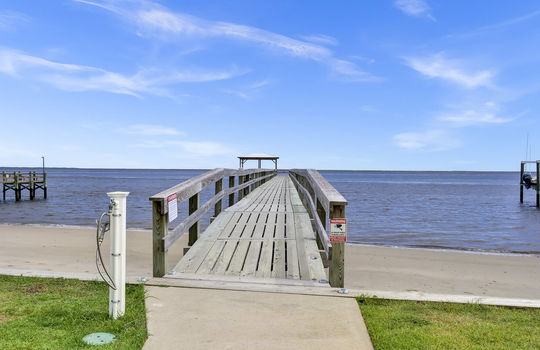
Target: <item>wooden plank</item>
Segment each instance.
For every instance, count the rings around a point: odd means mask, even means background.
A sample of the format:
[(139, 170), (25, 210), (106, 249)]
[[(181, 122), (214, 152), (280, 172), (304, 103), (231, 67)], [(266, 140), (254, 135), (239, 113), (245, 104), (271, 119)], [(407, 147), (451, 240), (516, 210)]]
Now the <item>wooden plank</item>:
[(275, 225), (276, 221), (277, 213), (269, 212), (267, 217), (263, 238), (273, 238), (275, 235)]
[(222, 231), (234, 217), (234, 213), (230, 213), (222, 212), (207, 229), (198, 241), (184, 256), (175, 267), (174, 270), (178, 272), (182, 272), (195, 273), (205, 259), (217, 238)]
[(203, 280), (219, 282), (234, 282), (236, 283), (241, 282), (259, 284), (266, 284), (280, 286), (295, 286), (316, 287), (325, 289), (329, 289), (329, 284), (320, 283), (318, 282), (289, 279), (263, 278), (231, 275), (215, 275), (209, 274), (205, 275), (201, 274), (185, 273), (178, 273), (173, 275), (167, 275), (161, 279), (180, 280), (189, 280), (198, 281)]
[(296, 240), (286, 240), (287, 262), (287, 279), (300, 279), (299, 265), (298, 258), (298, 254), (296, 244)]
[(295, 233), (296, 247), (299, 265), (300, 278), (303, 280), (310, 280), (310, 276), (309, 269), (307, 261), (307, 257), (304, 244), (304, 237), (302, 233), (302, 224), (300, 219), (297, 219), (297, 215), (302, 215), (300, 214), (295, 214), (294, 217)]
[(281, 239), (274, 241), (274, 252), (272, 272), (272, 278), (286, 278), (286, 259), (285, 240)]
[[(320, 254), (317, 245), (314, 234), (311, 227), (309, 216), (307, 213), (299, 213), (295, 215), (296, 238), (297, 247), (299, 254), (299, 261), (302, 266), (302, 259), (304, 259), (307, 265), (307, 275), (305, 275), (306, 271), (301, 271), (301, 275), (304, 280), (310, 279), (316, 281), (320, 279), (326, 279), (326, 275)], [(302, 250), (304, 256), (300, 255)]]
[(217, 261), (220, 256), (227, 241), (223, 240), (218, 240), (214, 242), (214, 243), (206, 256), (196, 272), (202, 274), (210, 274), (213, 269)]
[(226, 272), (227, 275), (234, 275), (239, 276), (242, 270), (245, 261), (247, 257), (248, 250), (250, 245), (251, 240), (241, 240), (239, 242), (234, 255), (231, 260), (228, 270)]
[(277, 213), (276, 215), (277, 219), (276, 221), (275, 238), (281, 239), (285, 238), (285, 213)]
[(266, 219), (268, 215), (268, 213), (259, 213), (259, 217), (254, 230), (253, 233), (252, 238), (255, 239), (262, 239), (264, 234), (266, 223)]
[(212, 270), (212, 273), (217, 274), (224, 274), (227, 270), (238, 245), (238, 240), (227, 240), (226, 244), (218, 258), (214, 267)]
[(243, 268), (240, 274), (242, 276), (255, 276), (257, 271), (257, 266), (259, 259), (261, 253), (262, 241), (250, 240), (250, 244)]
[(235, 227), (229, 237), (231, 239), (235, 239), (240, 238), (245, 228), (246, 224), (246, 223), (250, 217), (251, 213), (249, 212), (242, 212), (240, 217)]
[(285, 216), (286, 223), (285, 226), (285, 238), (290, 239), (295, 239), (295, 235), (294, 218), (294, 214), (292, 213), (286, 213)]
[(257, 271), (255, 275), (257, 277), (261, 277), (266, 278), (271, 277), (271, 271), (273, 260), (273, 252), (274, 240), (265, 240), (262, 244), (261, 252), (259, 261)]

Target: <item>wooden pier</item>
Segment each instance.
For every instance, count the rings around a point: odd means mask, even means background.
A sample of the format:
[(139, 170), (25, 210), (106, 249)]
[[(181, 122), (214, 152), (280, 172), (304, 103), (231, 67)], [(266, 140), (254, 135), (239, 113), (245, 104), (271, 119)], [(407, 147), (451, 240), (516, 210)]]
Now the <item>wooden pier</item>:
[(43, 194), (44, 198), (47, 198), (47, 176), (46, 172), (7, 172), (3, 171), (1, 181), (2, 181), (3, 195), (3, 200), (6, 200), (6, 192), (10, 190), (14, 190), (16, 201), (20, 201), (22, 197), (22, 191), (26, 189), (29, 191), (29, 198), (33, 200), (36, 194), (36, 190), (40, 189), (43, 190)]
[[(291, 170), (285, 175), (277, 175), (276, 169), (214, 169), (150, 197), (153, 207), (153, 276), (159, 277), (192, 279), (222, 282), (259, 283), (275, 285), (295, 285), (325, 287), (344, 287), (344, 243), (331, 243), (326, 228), (328, 219), (344, 218), (347, 201), (315, 170)], [(184, 234), (189, 234), (188, 245), (189, 250), (171, 271), (166, 271), (167, 261), (167, 250)], [(175, 217), (176, 213), (169, 212), (169, 208), (176, 208), (175, 203), (170, 207), (171, 199), (178, 202), (189, 201), (189, 216), (169, 231), (169, 217)], [(215, 188), (215, 196), (201, 206), (199, 202), (200, 191), (212, 184)], [(199, 221), (211, 208), (215, 211), (211, 223), (205, 231), (199, 234)], [(228, 199), (228, 208), (223, 210), (223, 199)], [(222, 185), (226, 179), (228, 183), (228, 189)], [(328, 276), (324, 267), (330, 268)]]
[[(540, 159), (535, 161), (521, 161), (520, 182), (520, 203), (524, 203), (524, 187), (528, 189), (532, 188), (536, 190), (536, 207), (540, 207), (540, 183), (538, 180), (538, 176), (540, 173)], [(536, 175), (534, 178), (531, 174), (529, 179), (524, 179), (525, 172), (525, 168), (526, 164), (536, 164)]]

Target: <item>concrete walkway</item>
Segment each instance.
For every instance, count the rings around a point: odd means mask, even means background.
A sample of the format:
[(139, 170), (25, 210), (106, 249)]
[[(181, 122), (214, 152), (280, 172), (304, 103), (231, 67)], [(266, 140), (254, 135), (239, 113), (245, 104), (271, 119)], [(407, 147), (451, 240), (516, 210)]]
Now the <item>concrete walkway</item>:
[(305, 295), (188, 288), (146, 286), (146, 297), (147, 319), (149, 337), (143, 348), (144, 350), (163, 349), (314, 349), (373, 349), (372, 345), (359, 308), (355, 299)]

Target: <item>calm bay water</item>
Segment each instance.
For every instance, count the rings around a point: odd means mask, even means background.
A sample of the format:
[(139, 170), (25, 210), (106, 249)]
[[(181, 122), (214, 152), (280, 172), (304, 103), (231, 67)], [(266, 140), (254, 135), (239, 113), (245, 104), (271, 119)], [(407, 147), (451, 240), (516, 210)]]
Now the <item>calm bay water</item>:
[[(519, 173), (497, 172), (398, 172), (373, 171), (321, 171), (322, 175), (348, 199), (347, 215), (349, 226), (349, 243), (494, 251), (505, 252), (540, 253), (540, 211), (534, 207), (534, 192), (530, 190), (525, 192), (525, 205), (519, 205)], [(151, 206), (148, 198), (152, 195), (203, 172), (203, 170), (135, 170), (113, 169), (48, 169), (48, 200), (42, 200), (42, 194), (39, 190), (35, 201), (28, 200), (28, 191), (23, 192), (23, 201), (15, 203), (13, 192), (9, 192), (6, 201), (0, 201), (0, 223), (69, 225), (92, 226), (99, 214), (107, 209), (108, 201), (106, 191), (128, 191), (128, 227), (151, 229)], [(213, 195), (213, 185), (201, 193), (201, 204)], [(179, 206), (179, 218), (186, 217), (187, 203)], [(203, 229), (208, 222), (209, 213), (201, 222)]]

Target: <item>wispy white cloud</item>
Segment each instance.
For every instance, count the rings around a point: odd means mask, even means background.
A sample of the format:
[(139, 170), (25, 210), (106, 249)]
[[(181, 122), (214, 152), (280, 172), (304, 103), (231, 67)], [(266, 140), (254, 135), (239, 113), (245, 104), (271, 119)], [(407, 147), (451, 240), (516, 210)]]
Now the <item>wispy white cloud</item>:
[(505, 118), (498, 115), (500, 109), (499, 105), (493, 102), (489, 101), (475, 108), (461, 109), (445, 112), (438, 116), (438, 120), (451, 123), (454, 126), (460, 127), (472, 125), (487, 124), (499, 124), (508, 123), (516, 118)]
[(410, 132), (397, 134), (393, 138), (395, 143), (401, 148), (411, 150), (421, 150), (440, 151), (447, 150), (459, 147), (461, 143), (459, 140), (451, 136), (443, 130), (437, 129), (429, 130), (423, 132)]
[(29, 22), (29, 17), (22, 13), (14, 11), (6, 10), (0, 10), (0, 30), (11, 30), (23, 23)]
[(181, 83), (207, 82), (228, 79), (245, 73), (234, 67), (227, 71), (214, 72), (197, 69), (180, 71), (176, 70), (165, 71), (161, 69), (142, 69), (131, 75), (125, 75), (120, 73), (108, 71), (100, 68), (88, 66), (55, 62), (39, 57), (25, 54), (12, 49), (0, 48), (0, 72), (15, 77), (36, 80), (48, 83), (61, 89), (73, 91), (87, 91), (92, 90), (137, 96), (144, 93), (167, 96), (171, 94), (165, 87)]
[(503, 30), (507, 28), (530, 20), (540, 16), (540, 9), (517, 17), (512, 18), (485, 26), (474, 29), (474, 30), (463, 33), (457, 34), (453, 34), (446, 36), (452, 38), (463, 38), (470, 37), (483, 34), (488, 34)]
[(175, 150), (175, 152), (179, 152), (180, 157), (184, 158), (199, 157), (207, 157), (223, 155), (229, 155), (234, 153), (234, 149), (227, 145), (222, 143), (210, 141), (199, 141), (167, 140), (163, 141), (147, 140), (135, 145), (136, 147), (145, 148), (171, 150)]
[(481, 87), (493, 87), (492, 80), (495, 74), (493, 71), (484, 69), (476, 71), (466, 70), (464, 61), (453, 59), (448, 59), (443, 53), (439, 53), (430, 56), (424, 57), (406, 58), (406, 64), (420, 73), (430, 78), (436, 78), (446, 80), (470, 89)]
[[(331, 50), (326, 47), (311, 42), (294, 39), (290, 37), (255, 27), (220, 21), (211, 21), (187, 14), (174, 12), (161, 5), (151, 1), (134, 1), (122, 0), (118, 1), (104, 0), (72, 0), (74, 1), (106, 9), (137, 25), (139, 34), (170, 40), (175, 38), (180, 39), (190, 37), (202, 38), (221, 37), (256, 44), (292, 56), (312, 60), (326, 65), (337, 74), (347, 76), (349, 80), (360, 81), (372, 81), (377, 79), (370, 74), (359, 69), (354, 63), (337, 58)], [(311, 38), (321, 41), (326, 39), (326, 44), (331, 41), (331, 37), (319, 35)]]
[(233, 89), (223, 89), (222, 91), (225, 93), (236, 96), (243, 99), (248, 100), (258, 93), (264, 87), (271, 84), (273, 80), (267, 79), (262, 80), (253, 83), (239, 88)]
[(129, 134), (141, 135), (150, 136), (166, 136), (183, 135), (183, 132), (181, 132), (176, 129), (171, 127), (167, 127), (159, 125), (145, 124), (134, 124), (136, 125), (131, 125), (124, 129), (122, 129), (119, 131)]
[(434, 21), (435, 19), (431, 13), (430, 7), (425, 0), (395, 0), (394, 4), (397, 8), (403, 12), (408, 15), (419, 17), (423, 17), (428, 18)]
[(338, 45), (338, 40), (334, 37), (322, 34), (314, 34), (316, 35), (312, 35), (300, 36), (303, 40), (307, 41), (324, 45)]

